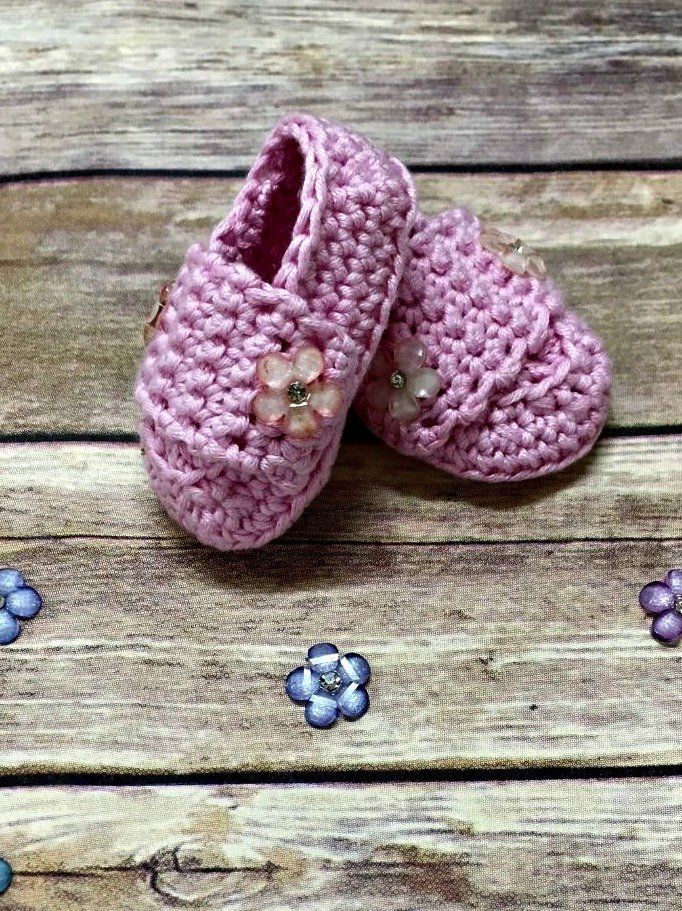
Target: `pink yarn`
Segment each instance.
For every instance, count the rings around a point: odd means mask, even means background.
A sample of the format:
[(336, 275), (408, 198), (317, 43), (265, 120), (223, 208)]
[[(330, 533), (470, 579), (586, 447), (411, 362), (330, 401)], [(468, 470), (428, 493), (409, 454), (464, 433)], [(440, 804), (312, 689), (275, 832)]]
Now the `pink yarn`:
[(404, 424), (372, 406), (362, 391), (355, 406), (370, 429), (398, 451), (422, 459), (457, 476), (495, 482), (526, 479), (559, 470), (585, 454), (596, 441), (606, 417), (611, 380), (611, 365), (602, 345), (579, 318), (565, 309), (561, 294), (551, 280), (511, 273), (497, 255), (481, 247), (479, 220), (466, 209), (455, 209), (431, 219), (419, 216), (412, 235), (406, 269), (383, 345), (395, 351), (405, 339), (419, 339), (426, 347), (426, 366), (437, 370), (443, 383), (439, 396), (424, 406), (414, 422)]
[[(337, 451), (346, 413), (377, 347), (397, 292), (414, 211), (414, 192), (405, 168), (341, 126), (301, 114), (283, 119), (267, 140), (228, 216), (215, 229), (208, 245), (190, 248), (140, 368), (135, 394), (142, 413), (141, 438), (151, 484), (168, 513), (202, 542), (222, 550), (257, 547), (282, 534), (326, 482)], [(325, 379), (341, 387), (345, 399), (338, 414), (323, 421), (319, 434), (308, 440), (289, 439), (281, 429), (257, 423), (251, 406), (260, 386), (255, 372), (258, 359), (273, 352), (290, 352), (304, 344), (316, 346), (325, 356)]]

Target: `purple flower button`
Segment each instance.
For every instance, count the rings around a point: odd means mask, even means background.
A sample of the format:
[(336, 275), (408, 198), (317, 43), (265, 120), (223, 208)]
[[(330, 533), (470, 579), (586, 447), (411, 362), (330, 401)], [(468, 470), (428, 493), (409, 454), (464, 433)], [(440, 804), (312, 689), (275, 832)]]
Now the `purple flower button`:
[(671, 569), (662, 582), (651, 582), (643, 587), (639, 595), (639, 603), (645, 613), (652, 617), (651, 634), (660, 642), (667, 645), (677, 644), (682, 638), (682, 569)]

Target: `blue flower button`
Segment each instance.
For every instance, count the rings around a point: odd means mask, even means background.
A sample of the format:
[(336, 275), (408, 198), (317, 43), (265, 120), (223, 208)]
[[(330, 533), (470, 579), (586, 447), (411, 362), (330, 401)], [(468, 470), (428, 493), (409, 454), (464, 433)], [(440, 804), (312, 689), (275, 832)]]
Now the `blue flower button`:
[(7, 645), (12, 643), (19, 637), (21, 630), (18, 620), (6, 610), (2, 609), (0, 612), (0, 645)]
[(16, 640), (20, 634), (21, 628), (18, 621), (31, 619), (36, 616), (43, 606), (42, 598), (36, 590), (27, 584), (23, 576), (18, 570), (11, 568), (0, 568), (0, 646), (10, 644)]
[(18, 570), (11, 568), (0, 568), (0, 597), (3, 597), (26, 584), (23, 576)]
[(293, 701), (305, 705), (304, 716), (308, 724), (317, 728), (327, 728), (334, 724), (341, 715), (349, 720), (355, 720), (363, 716), (369, 707), (369, 697), (365, 687), (371, 676), (370, 665), (364, 657), (355, 653), (349, 653), (341, 657), (335, 644), (319, 643), (308, 650), (305, 664), (291, 672), (286, 679), (285, 691)]
[(13, 877), (12, 868), (8, 862), (2, 858), (0, 858), (0, 895), (4, 894), (10, 887)]

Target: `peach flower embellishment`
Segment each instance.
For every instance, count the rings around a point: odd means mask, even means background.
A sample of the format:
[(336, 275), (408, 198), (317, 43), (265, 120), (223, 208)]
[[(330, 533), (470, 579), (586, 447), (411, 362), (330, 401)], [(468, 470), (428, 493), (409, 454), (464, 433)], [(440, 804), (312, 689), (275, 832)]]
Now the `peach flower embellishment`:
[(427, 353), (425, 345), (416, 339), (410, 339), (401, 343), (395, 350), (393, 358), (385, 349), (380, 349), (370, 368), (369, 374), (370, 380), (366, 390), (368, 405), (379, 411), (387, 411), (396, 420), (402, 423), (409, 423), (415, 420), (419, 414), (423, 404), (433, 402), (442, 386), (440, 374), (435, 370), (424, 366)]
[(339, 412), (343, 401), (343, 392), (336, 384), (320, 381), (325, 366), (323, 354), (314, 346), (304, 346), (291, 356), (277, 353), (266, 355), (258, 360), (257, 375), (264, 387), (256, 396), (253, 402), (253, 412), (258, 420), (270, 426), (282, 425), (286, 434), (295, 439), (306, 439), (315, 435), (319, 428), (321, 418), (332, 418)]
[(490, 252), (498, 254), (504, 266), (515, 274), (526, 274), (538, 279), (542, 279), (547, 275), (544, 263), (538, 253), (518, 238), (492, 227), (484, 227), (480, 236), (480, 242), (483, 247)]

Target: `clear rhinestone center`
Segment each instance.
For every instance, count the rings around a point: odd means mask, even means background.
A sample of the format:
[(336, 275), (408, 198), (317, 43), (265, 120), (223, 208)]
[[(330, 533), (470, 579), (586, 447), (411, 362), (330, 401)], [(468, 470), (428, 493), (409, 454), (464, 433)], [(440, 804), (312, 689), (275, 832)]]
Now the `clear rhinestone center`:
[(321, 675), (320, 681), (322, 688), (331, 693), (333, 693), (337, 691), (341, 685), (341, 677), (335, 672), (328, 672)]
[(395, 389), (404, 389), (406, 385), (407, 381), (407, 377), (404, 371), (396, 370), (391, 374), (389, 382), (391, 386)]
[(300, 381), (296, 380), (290, 384), (287, 390), (287, 398), (292, 405), (303, 405), (309, 400), (309, 394), (306, 385)]

